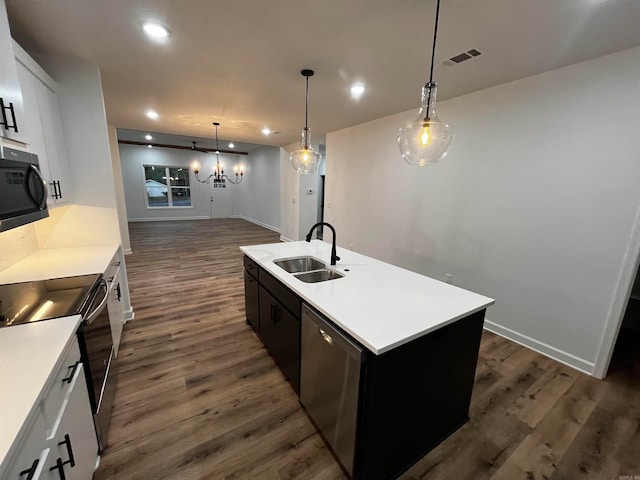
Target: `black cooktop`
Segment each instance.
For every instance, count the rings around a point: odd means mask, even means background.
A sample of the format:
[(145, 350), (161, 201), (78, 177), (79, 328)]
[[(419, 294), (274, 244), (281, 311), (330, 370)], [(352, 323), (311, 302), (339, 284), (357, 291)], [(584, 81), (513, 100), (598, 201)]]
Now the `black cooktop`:
[(90, 299), (91, 294), (99, 284), (102, 274), (87, 275), (0, 285), (0, 327), (27, 323), (83, 313), (83, 309)]

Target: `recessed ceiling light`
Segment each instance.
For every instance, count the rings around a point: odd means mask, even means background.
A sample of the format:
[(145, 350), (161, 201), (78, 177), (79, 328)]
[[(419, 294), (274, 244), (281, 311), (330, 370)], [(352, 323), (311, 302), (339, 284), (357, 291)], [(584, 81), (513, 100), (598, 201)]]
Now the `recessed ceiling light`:
[(262, 133), (267, 136), (271, 134), (271, 130), (270, 129), (265, 127), (265, 128), (262, 129)]
[(153, 38), (165, 38), (169, 36), (169, 32), (167, 28), (157, 23), (148, 22), (143, 25), (143, 29), (147, 35)]
[(229, 142), (228, 147), (232, 149), (236, 147), (235, 146), (234, 143), (230, 143)]
[(146, 116), (151, 119), (155, 119), (159, 118), (159, 114), (156, 112), (152, 110), (148, 110), (146, 113)]
[(359, 99), (364, 93), (366, 89), (366, 87), (362, 84), (358, 83), (356, 84), (355, 84), (350, 87), (350, 91), (352, 98), (357, 99)]
[(149, 145), (146, 147), (151, 148), (152, 148), (152, 145)]
[(153, 137), (151, 135), (147, 134), (145, 137), (146, 140), (152, 140)]

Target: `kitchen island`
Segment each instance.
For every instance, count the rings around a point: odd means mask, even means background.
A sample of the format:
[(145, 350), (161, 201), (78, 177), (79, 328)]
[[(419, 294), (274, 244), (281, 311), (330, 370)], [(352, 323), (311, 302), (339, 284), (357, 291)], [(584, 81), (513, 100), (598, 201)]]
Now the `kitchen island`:
[[(338, 249), (340, 260), (334, 267), (329, 265), (331, 245), (315, 240), (310, 242), (293, 242), (241, 247), (245, 257), (245, 284), (247, 320), (261, 338), (295, 391), (300, 394), (301, 402), (347, 473), (354, 478), (371, 480), (395, 478), (468, 420), (468, 412), (485, 311), (495, 300), (350, 251)], [(306, 315), (317, 315), (361, 352), (357, 375), (336, 370), (335, 375), (357, 379), (352, 447), (344, 448), (346, 440), (324, 419), (314, 415), (305, 392), (305, 378), (323, 369), (322, 356), (315, 365), (306, 361), (305, 343), (300, 341)], [(306, 283), (273, 262), (298, 257), (311, 257), (324, 263), (327, 269), (339, 273), (342, 277), (316, 283)]]

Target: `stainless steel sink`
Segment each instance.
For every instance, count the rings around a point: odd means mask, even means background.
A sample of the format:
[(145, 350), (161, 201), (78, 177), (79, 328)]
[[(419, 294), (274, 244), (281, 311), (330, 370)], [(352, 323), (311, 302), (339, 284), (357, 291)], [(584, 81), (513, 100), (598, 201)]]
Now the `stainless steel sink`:
[(305, 256), (301, 257), (297, 257), (285, 259), (274, 260), (275, 264), (289, 273), (293, 273), (306, 272), (323, 269), (327, 266), (324, 263), (309, 256)]
[(294, 274), (295, 277), (304, 282), (309, 283), (313, 283), (322, 282), (326, 281), (340, 278), (344, 276), (344, 275), (338, 272), (324, 268), (319, 270), (311, 271), (303, 273)]

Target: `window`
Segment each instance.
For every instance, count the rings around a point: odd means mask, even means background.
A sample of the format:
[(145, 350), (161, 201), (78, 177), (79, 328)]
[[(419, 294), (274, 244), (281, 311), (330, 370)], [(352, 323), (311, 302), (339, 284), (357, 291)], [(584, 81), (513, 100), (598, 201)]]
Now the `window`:
[(192, 207), (189, 177), (189, 168), (173, 167), (168, 167), (156, 165), (144, 165), (145, 179), (145, 187), (148, 207)]

